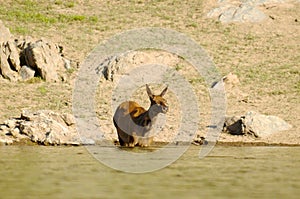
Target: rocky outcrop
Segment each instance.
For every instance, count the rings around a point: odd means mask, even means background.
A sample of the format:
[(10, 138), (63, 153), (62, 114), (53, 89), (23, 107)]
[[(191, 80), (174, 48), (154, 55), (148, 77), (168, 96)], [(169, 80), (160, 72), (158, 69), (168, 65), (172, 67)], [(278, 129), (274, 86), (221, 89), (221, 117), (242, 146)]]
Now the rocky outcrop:
[(27, 80), (32, 78), (36, 76), (40, 77), (46, 81), (51, 82), (56, 82), (62, 80), (64, 76), (60, 72), (70, 68), (70, 61), (66, 59), (63, 55), (62, 51), (62, 47), (44, 39), (36, 40), (29, 37), (14, 39), (7, 28), (3, 24), (0, 20), (0, 76), (1, 76), (12, 81)]
[(277, 132), (289, 130), (292, 126), (277, 116), (265, 115), (252, 111), (248, 111), (244, 116), (238, 117), (240, 116), (226, 117), (226, 118), (223, 130), (225, 132), (234, 135), (251, 135), (255, 137), (262, 138), (269, 136)]
[(42, 110), (34, 112), (28, 110), (24, 110), (19, 118), (15, 118), (7, 120), (2, 124), (0, 124), (0, 143), (7, 144), (11, 144), (26, 141), (30, 141), (38, 144), (47, 145), (78, 145), (82, 144), (80, 140), (75, 127), (75, 122), (72, 114), (62, 114), (56, 113), (52, 111), (46, 110)]

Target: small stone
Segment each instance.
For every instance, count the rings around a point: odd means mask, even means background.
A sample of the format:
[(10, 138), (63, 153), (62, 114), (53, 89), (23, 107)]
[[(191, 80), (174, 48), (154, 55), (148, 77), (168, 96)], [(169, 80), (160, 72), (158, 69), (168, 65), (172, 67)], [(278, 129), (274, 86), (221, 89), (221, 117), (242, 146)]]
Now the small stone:
[(10, 145), (14, 143), (14, 139), (12, 138), (10, 138), (6, 136), (7, 137), (0, 137), (0, 143), (4, 144), (5, 145)]
[(5, 131), (9, 129), (6, 124), (2, 124), (4, 125), (0, 125), (0, 131)]
[(19, 73), (22, 79), (23, 80), (25, 81), (30, 79), (34, 77), (35, 73), (35, 71), (31, 68), (25, 65), (23, 66), (22, 66)]
[(20, 133), (20, 132), (19, 128), (14, 128), (14, 129), (10, 131), (12, 135), (12, 136), (17, 137), (19, 137)]
[(9, 120), (5, 121), (5, 124), (11, 129), (15, 128), (16, 124), (16, 121), (14, 120)]
[(65, 122), (68, 126), (70, 126), (74, 124), (75, 124), (75, 119), (73, 115), (69, 114), (63, 114), (62, 117)]
[(64, 68), (67, 70), (71, 69), (71, 64), (70, 60), (66, 59), (67, 58), (62, 57), (62, 59), (64, 63)]

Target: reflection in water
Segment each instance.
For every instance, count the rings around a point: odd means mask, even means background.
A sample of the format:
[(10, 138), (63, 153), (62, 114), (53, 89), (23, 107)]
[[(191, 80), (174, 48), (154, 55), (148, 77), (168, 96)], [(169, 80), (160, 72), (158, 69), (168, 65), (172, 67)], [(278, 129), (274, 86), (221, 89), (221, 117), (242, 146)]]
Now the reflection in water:
[(192, 146), (179, 160), (167, 167), (155, 172), (144, 174), (129, 174), (111, 169), (98, 162), (84, 147), (53, 147), (31, 146), (2, 146), (0, 156), (0, 188), (1, 198), (89, 198), (158, 198), (180, 198), (184, 197), (191, 198), (256, 198), (298, 198), (300, 191), (300, 147), (216, 147), (205, 159), (198, 159), (199, 147)]

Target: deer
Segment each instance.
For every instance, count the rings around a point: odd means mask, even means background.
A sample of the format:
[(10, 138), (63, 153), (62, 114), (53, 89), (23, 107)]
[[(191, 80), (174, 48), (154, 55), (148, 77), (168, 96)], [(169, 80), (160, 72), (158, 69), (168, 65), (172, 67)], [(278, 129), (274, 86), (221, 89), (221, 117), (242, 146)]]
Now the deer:
[(154, 95), (148, 85), (146, 83), (146, 91), (150, 100), (150, 106), (147, 110), (134, 101), (126, 101), (120, 104), (117, 108), (113, 117), (113, 122), (117, 132), (120, 145), (126, 147), (133, 147), (138, 146), (143, 147), (147, 147), (151, 145), (154, 137), (151, 132), (155, 125), (156, 119), (158, 118), (158, 114), (166, 114), (168, 111), (168, 105), (166, 99), (163, 98), (168, 89), (168, 85), (159, 95)]

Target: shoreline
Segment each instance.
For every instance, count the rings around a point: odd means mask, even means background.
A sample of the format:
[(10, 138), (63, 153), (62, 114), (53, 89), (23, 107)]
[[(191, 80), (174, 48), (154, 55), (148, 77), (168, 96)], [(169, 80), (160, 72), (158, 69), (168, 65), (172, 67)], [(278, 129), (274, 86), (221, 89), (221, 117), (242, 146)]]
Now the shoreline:
[[(243, 142), (239, 141), (231, 142), (217, 141), (214, 146), (237, 147), (300, 147), (300, 144), (290, 143), (269, 143), (261, 141), (253, 142)], [(33, 142), (24, 140), (23, 141), (17, 142), (10, 144), (1, 143), (0, 146), (30, 146), (34, 146), (55, 147), (70, 147), (91, 146), (95, 146), (97, 145), (106, 147), (109, 146), (121, 146), (116, 143), (116, 141), (106, 140), (99, 142), (94, 143), (96, 144), (80, 144), (76, 143), (72, 144), (48, 145)], [(192, 141), (191, 143), (187, 142), (178, 142), (174, 143), (162, 142), (156, 142), (152, 145), (149, 147), (145, 147), (145, 149), (155, 147), (163, 147), (169, 144), (175, 146), (194, 145), (192, 146), (200, 147), (204, 145), (202, 143), (200, 144), (196, 142)], [(142, 147), (133, 147), (136, 148), (144, 148)]]

